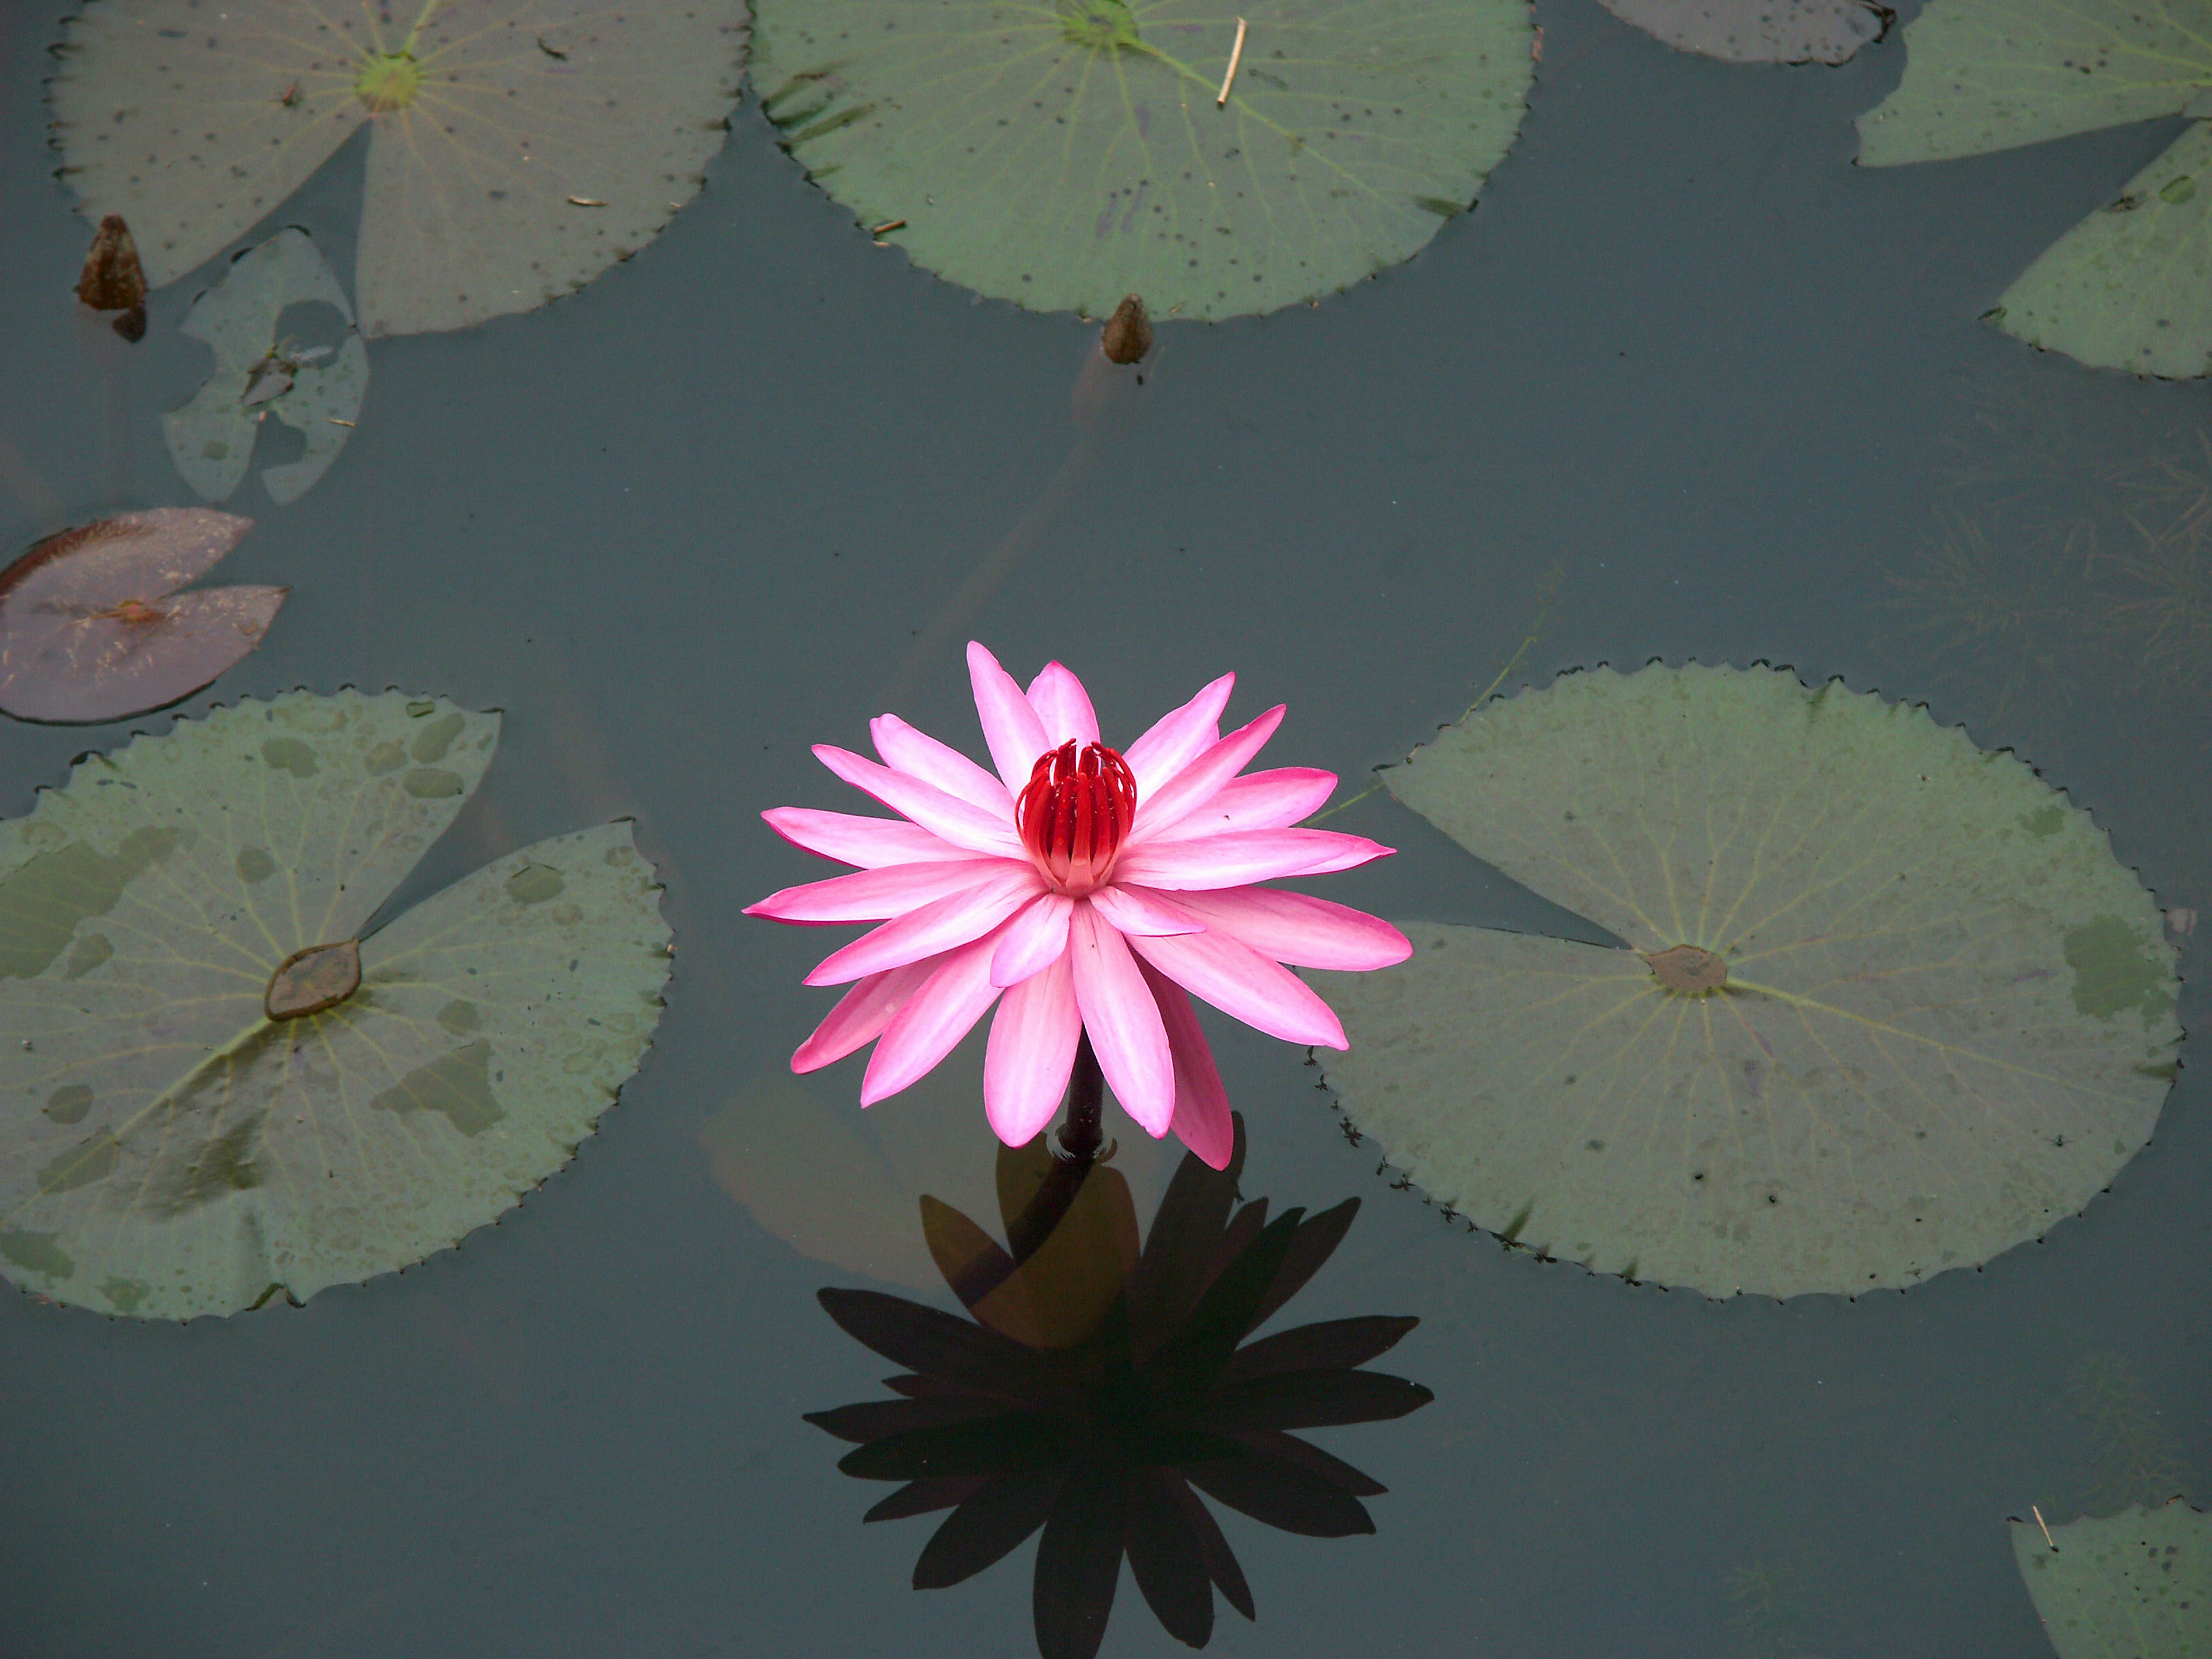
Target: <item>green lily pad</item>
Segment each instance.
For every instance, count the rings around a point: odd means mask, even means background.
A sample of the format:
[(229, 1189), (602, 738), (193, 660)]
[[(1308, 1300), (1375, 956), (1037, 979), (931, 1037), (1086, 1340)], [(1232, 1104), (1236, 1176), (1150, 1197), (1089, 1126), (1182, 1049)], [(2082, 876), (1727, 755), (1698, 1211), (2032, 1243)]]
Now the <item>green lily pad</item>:
[(1833, 64), (1847, 61), (1864, 45), (1882, 36), (1887, 10), (1863, 0), (1601, 0), (1612, 14), (1675, 48), (1734, 63), (1796, 64), (1814, 62)]
[(1447, 219), (1464, 211), (1515, 138), (1533, 75), (1533, 32), (1526, 0), (1374, 0), (1350, 10), (1328, 0), (1254, 0), (1243, 9), (1249, 28), (1225, 107), (1216, 103), (1237, 38), (1235, 10), (1179, 0), (766, 0), (757, 24), (753, 78), (787, 149), (833, 197), (927, 269), (981, 293), (1034, 308), (1107, 316), (1126, 294), (1139, 294), (1154, 316), (1212, 319), (1267, 311), (1331, 293), (1414, 254)]
[[(1969, 155), (2172, 114), (2212, 115), (2212, 12), (2201, 4), (2135, 5), (2124, 0), (1934, 0), (1905, 31), (1907, 70), (1896, 92), (1859, 120), (1862, 164), (1878, 167)], [(2212, 368), (2212, 304), (2203, 292), (2212, 261), (2201, 182), (2212, 149), (2202, 126), (2191, 126), (2115, 200), (2067, 234), (2008, 289), (1990, 317), (2008, 333), (2090, 364), (2172, 378), (2199, 376)]]
[(455, 328), (535, 307), (580, 287), (652, 240), (697, 190), (705, 165), (720, 149), (738, 92), (747, 24), (745, 0), (704, 0), (610, 10), (585, 0), (422, 0), (400, 9), (365, 5), (304, 9), (294, 0), (230, 0), (215, 13), (198, 0), (94, 0), (67, 26), (51, 92), (62, 171), (91, 221), (119, 211), (135, 233), (149, 280), (157, 288), (194, 269), (276, 210), (363, 124), (373, 125), (355, 283), (363, 334), (373, 337)]
[(1416, 952), (1404, 967), (1373, 975), (1312, 975), (1346, 1024), (1351, 1050), (1322, 1062), (1350, 1118), (1431, 1194), (1496, 1234), (1595, 1269), (1724, 1296), (1896, 1288), (1990, 1258), (2080, 1210), (2148, 1138), (2175, 1071), (2177, 983), (2158, 908), (2087, 816), (2009, 754), (1986, 754), (1920, 710), (1775, 671), (1693, 667), (1582, 673), (1476, 711), (1383, 777), (1397, 796), (1504, 873), (1625, 940), (1626, 949), (1455, 926), (1406, 924)]
[[(295, 461), (264, 470), (263, 483), (272, 500), (285, 504), (297, 498), (330, 467), (349, 434), (365, 395), (369, 370), (366, 348), (352, 327), (353, 312), (337, 280), (304, 232), (289, 228), (235, 259), (221, 281), (194, 303), (179, 331), (209, 343), (216, 356), (214, 373), (189, 404), (163, 417), (164, 437), (180, 474), (204, 501), (226, 501), (245, 477), (260, 420), (271, 416), (303, 434), (304, 453)], [(279, 322), (288, 307), (308, 303), (329, 305), (349, 325), (340, 345), (308, 352), (278, 338)]]
[(2014, 1520), (2009, 1525), (2018, 1567), (2058, 1659), (2199, 1659), (2212, 1650), (2212, 1517), (2177, 1499), (2155, 1508), (2131, 1507), (2110, 1517), (2081, 1519), (2050, 1528), (2049, 1541), (2036, 1522)]
[(228, 1312), (407, 1267), (494, 1218), (564, 1163), (638, 1064), (658, 1018), (669, 951), (652, 872), (623, 822), (545, 841), (502, 858), (373, 930), (370, 919), (465, 804), (493, 754), (499, 721), (438, 700), (348, 692), (244, 702), (80, 763), (65, 787), (42, 793), (29, 816), (0, 823), (0, 1268), (19, 1285), (103, 1311), (173, 1318)]

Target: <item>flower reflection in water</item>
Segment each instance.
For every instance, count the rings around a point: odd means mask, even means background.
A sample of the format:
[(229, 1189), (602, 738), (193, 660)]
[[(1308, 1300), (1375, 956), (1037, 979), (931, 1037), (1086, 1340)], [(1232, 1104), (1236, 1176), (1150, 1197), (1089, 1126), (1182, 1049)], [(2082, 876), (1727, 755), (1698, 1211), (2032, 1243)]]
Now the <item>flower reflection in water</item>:
[(1170, 1633), (1196, 1648), (1211, 1637), (1215, 1587), (1249, 1620), (1255, 1615), (1249, 1588), (1201, 1493), (1278, 1529), (1322, 1538), (1375, 1530), (1363, 1499), (1383, 1486), (1290, 1431), (1395, 1419), (1432, 1399), (1425, 1387), (1358, 1368), (1395, 1345), (1418, 1321), (1381, 1315), (1309, 1324), (1248, 1343), (1245, 1339), (1301, 1288), (1342, 1241), (1358, 1208), (1356, 1198), (1311, 1218), (1294, 1208), (1269, 1221), (1266, 1200), (1237, 1205), (1237, 1179), (1246, 1150), (1240, 1117), (1231, 1161), (1218, 1172), (1186, 1155), (1141, 1249), (1127, 1188), (1110, 1165), (1056, 1160), (1040, 1139), (1000, 1154), (999, 1186), (1008, 1247), (950, 1206), (922, 1200), (932, 1254), (973, 1321), (879, 1292), (825, 1288), (819, 1299), (849, 1335), (908, 1370), (887, 1382), (899, 1397), (810, 1414), (807, 1420), (858, 1446), (839, 1465), (850, 1476), (905, 1483), (867, 1512), (869, 1522), (951, 1510), (916, 1561), (916, 1589), (945, 1588), (989, 1567), (1042, 1528), (1032, 1588), (1036, 1634), (1044, 1659), (1088, 1659), (1102, 1641), (1125, 1553), (1143, 1596)]

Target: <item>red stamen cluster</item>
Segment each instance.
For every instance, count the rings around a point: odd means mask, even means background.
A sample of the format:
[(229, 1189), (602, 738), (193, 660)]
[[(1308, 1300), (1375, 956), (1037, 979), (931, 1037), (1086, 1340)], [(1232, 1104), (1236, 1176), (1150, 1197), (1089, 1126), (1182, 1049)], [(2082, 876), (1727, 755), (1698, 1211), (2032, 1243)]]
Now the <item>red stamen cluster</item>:
[(1016, 804), (1016, 827), (1034, 863), (1058, 890), (1080, 896), (1103, 883), (1133, 820), (1137, 795), (1133, 775), (1121, 753), (1097, 743), (1079, 745), (1072, 740), (1039, 757)]

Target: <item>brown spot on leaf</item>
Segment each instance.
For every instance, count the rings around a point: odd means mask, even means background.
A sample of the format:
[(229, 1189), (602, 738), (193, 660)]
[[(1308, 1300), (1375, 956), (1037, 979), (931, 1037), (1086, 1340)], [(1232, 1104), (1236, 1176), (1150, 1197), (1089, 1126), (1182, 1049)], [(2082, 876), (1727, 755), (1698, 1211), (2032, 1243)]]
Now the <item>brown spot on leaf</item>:
[(1683, 944), (1656, 953), (1638, 952), (1663, 988), (1682, 994), (1699, 994), (1723, 988), (1728, 978), (1725, 960), (1717, 954), (1697, 946)]

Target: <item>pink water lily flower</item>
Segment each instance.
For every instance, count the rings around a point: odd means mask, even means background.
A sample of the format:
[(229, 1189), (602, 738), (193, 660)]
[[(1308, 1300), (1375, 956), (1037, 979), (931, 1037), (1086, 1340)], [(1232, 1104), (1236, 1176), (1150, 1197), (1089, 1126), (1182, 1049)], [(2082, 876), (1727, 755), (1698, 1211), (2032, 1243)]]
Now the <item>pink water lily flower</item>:
[(813, 751), (838, 776), (903, 817), (888, 819), (786, 806), (763, 814), (775, 830), (800, 848), (860, 868), (860, 872), (779, 891), (747, 911), (793, 923), (882, 922), (823, 960), (805, 982), (853, 987), (793, 1057), (794, 1072), (812, 1072), (876, 1042), (861, 1089), (864, 1107), (903, 1090), (932, 1070), (998, 1000), (987, 1052), (984, 1102), (991, 1125), (1007, 1145), (1025, 1145), (1053, 1119), (1086, 1032), (1112, 1093), (1152, 1137), (1173, 1132), (1212, 1168), (1225, 1167), (1234, 1145), (1229, 1100), (1186, 992), (1266, 1033), (1302, 1044), (1346, 1048), (1340, 1022), (1285, 964), (1361, 971), (1404, 961), (1411, 945), (1391, 925), (1349, 908), (1257, 883), (1352, 868), (1393, 850), (1357, 836), (1291, 827), (1324, 804), (1338, 780), (1328, 771), (1290, 768), (1239, 775), (1283, 720), (1280, 705), (1224, 738), (1218, 726), (1235, 677), (1218, 678), (1120, 752), (1102, 744), (1091, 703), (1073, 672), (1049, 663), (1024, 693), (986, 648), (969, 645), (975, 700), (997, 775), (889, 714), (871, 723), (880, 763), (829, 744)]

